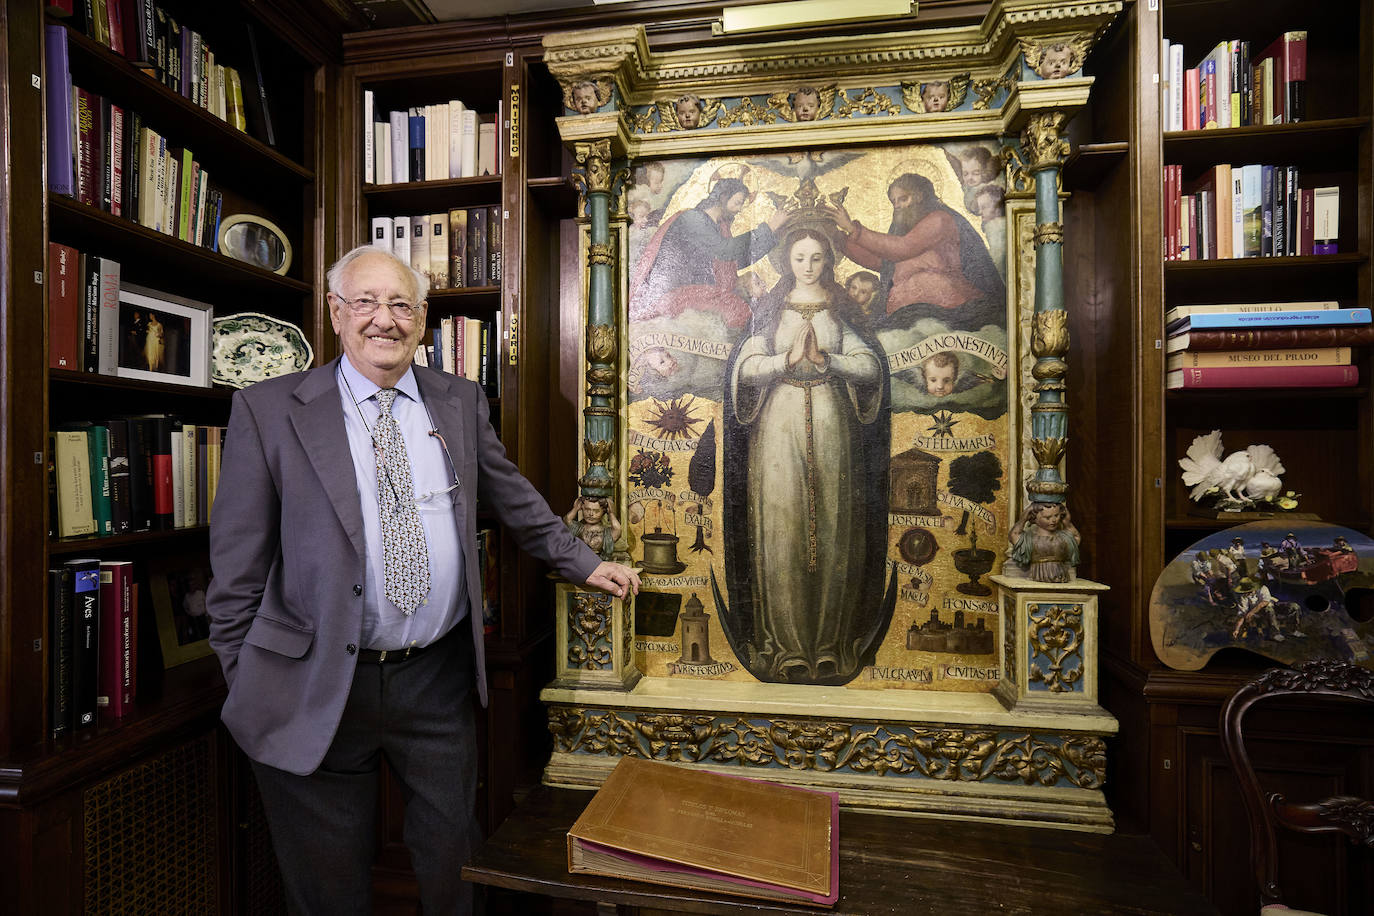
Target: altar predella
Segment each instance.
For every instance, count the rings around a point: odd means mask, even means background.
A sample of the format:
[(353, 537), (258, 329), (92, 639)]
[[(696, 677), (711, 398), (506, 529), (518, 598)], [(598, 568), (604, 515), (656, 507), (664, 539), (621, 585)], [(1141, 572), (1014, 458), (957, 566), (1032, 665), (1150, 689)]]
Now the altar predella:
[(1097, 584), (1077, 577), (1081, 540), (1062, 470), (1066, 448), (1068, 323), (1063, 298), (1060, 168), (1067, 151), (1064, 126), (1090, 95), (1083, 60), (1121, 5), (1006, 1), (975, 27), (922, 30), (916, 21), (869, 35), (653, 51), (639, 27), (548, 35), (545, 60), (565, 92), (560, 131), (578, 164), (578, 281), (583, 370), (578, 502), (568, 512), (569, 527), (602, 555), (627, 558), (643, 570), (644, 590), (632, 603), (563, 583), (556, 589), (558, 679), (543, 692), (556, 745), (544, 778), (555, 785), (597, 785), (623, 755), (667, 760), (837, 790), (844, 804), (983, 816), (1101, 831), (1113, 823), (1103, 800), (1105, 741), (1117, 724), (1097, 703)]

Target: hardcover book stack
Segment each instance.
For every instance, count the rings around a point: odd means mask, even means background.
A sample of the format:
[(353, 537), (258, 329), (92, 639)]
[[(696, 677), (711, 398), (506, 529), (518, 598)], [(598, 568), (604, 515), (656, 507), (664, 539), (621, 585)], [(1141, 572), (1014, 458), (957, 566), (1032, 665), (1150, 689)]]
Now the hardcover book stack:
[(501, 119), (500, 107), (494, 114), (480, 114), (459, 99), (390, 111), (385, 117), (377, 107), (374, 90), (365, 90), (363, 130), (364, 164), (364, 184), (379, 184), (430, 181), (498, 175), (501, 171), (497, 140)]
[(1256, 56), (1247, 40), (1222, 40), (1193, 67), (1185, 69), (1185, 51), (1181, 44), (1164, 39), (1161, 58), (1161, 107), (1165, 131), (1230, 128), (1255, 125), (1295, 123), (1304, 120), (1306, 111), (1307, 31), (1300, 30), (1284, 32)]
[(1350, 387), (1359, 383), (1359, 371), (1352, 361), (1352, 348), (1374, 343), (1374, 329), (1369, 308), (1342, 308), (1336, 301), (1314, 301), (1180, 306), (1166, 312), (1166, 388), (1171, 389), (1226, 388)]
[(1216, 164), (1193, 180), (1186, 180), (1181, 165), (1164, 166), (1164, 251), (1166, 260), (1203, 260), (1336, 254), (1339, 248), (1339, 187), (1301, 188), (1299, 170), (1294, 166)]
[(374, 246), (391, 252), (428, 277), (432, 290), (497, 286), (502, 281), (502, 224), (500, 206), (452, 209), (446, 213), (415, 216), (379, 216), (371, 218), (371, 238)]
[(45, 26), (45, 55), (50, 87), (47, 97), (47, 160), (50, 191), (198, 246), (218, 250), (218, 231), (222, 209), (222, 192), (211, 188), (209, 176), (189, 149), (176, 149), (138, 113), (71, 83), (67, 29), (59, 25)]

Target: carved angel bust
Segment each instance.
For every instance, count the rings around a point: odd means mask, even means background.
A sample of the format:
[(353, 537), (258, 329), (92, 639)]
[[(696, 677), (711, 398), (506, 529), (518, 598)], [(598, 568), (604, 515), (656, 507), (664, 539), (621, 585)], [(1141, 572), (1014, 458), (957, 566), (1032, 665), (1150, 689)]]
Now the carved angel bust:
[(579, 114), (590, 114), (599, 110), (609, 102), (612, 94), (613, 82), (609, 77), (600, 77), (596, 78), (580, 80), (565, 87), (564, 98), (565, 107)]
[(971, 73), (965, 72), (942, 79), (936, 79), (921, 83), (902, 83), (903, 101), (907, 108), (918, 113), (934, 113), (954, 110), (964, 103), (971, 81)]
[(1091, 43), (1090, 35), (1081, 34), (1072, 36), (1034, 41), (1022, 38), (1020, 42), (1028, 67), (1043, 79), (1063, 79), (1081, 70)]
[(835, 85), (819, 86), (812, 84), (801, 84), (789, 90), (782, 90), (771, 95), (768, 100), (769, 110), (789, 122), (808, 122), (827, 119), (833, 114), (837, 93)]

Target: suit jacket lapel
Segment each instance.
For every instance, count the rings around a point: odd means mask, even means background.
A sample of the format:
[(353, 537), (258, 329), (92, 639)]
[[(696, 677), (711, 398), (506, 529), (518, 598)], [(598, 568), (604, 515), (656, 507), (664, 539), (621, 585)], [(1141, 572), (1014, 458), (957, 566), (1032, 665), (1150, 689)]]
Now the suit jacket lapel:
[(344, 423), (336, 378), (337, 363), (336, 359), (326, 365), (307, 373), (293, 393), (297, 402), (289, 405), (290, 419), (305, 453), (359, 557), (366, 556), (360, 503), (355, 482), (356, 476)]
[(443, 374), (418, 367), (414, 370), (418, 386), (426, 408), (438, 431), (444, 438), (461, 484), (456, 492), (455, 509), (463, 509), (470, 491), (475, 496), (476, 481), (465, 479), (463, 468), (468, 447), (464, 413), (461, 409), (461, 397), (456, 385)]

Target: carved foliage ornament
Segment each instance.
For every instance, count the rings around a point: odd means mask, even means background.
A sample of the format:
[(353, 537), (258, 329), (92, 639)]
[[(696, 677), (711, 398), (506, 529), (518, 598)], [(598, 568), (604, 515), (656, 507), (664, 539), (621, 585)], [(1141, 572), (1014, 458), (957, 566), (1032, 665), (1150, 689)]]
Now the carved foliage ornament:
[(600, 192), (609, 193), (611, 174), (610, 168), (611, 154), (609, 138), (590, 142), (580, 142), (575, 144), (574, 152), (577, 163), (584, 168), (584, 172), (573, 172), (572, 178), (580, 193), (584, 194)]
[(614, 712), (553, 706), (549, 713), (549, 726), (558, 752), (764, 767), (971, 782), (1100, 788), (1105, 780), (1105, 744), (1099, 736), (1012, 733), (958, 728), (928, 728), (787, 719), (772, 721), (721, 716)]
[(1031, 448), (1038, 466), (1043, 468), (1058, 467), (1064, 456), (1067, 446), (1067, 438), (1045, 438), (1032, 440)]
[(1035, 313), (1032, 325), (1032, 353), (1038, 358), (1045, 358), (1049, 357), (1060, 358), (1067, 354), (1069, 346), (1068, 313), (1065, 309), (1050, 309)]
[(568, 667), (597, 671), (612, 665), (612, 653), (610, 642), (612, 601), (609, 595), (577, 592), (573, 594), (568, 613)]
[(1066, 114), (1060, 111), (1051, 111), (1033, 115), (1021, 135), (1022, 147), (1029, 160), (1026, 167), (1031, 171), (1058, 166), (1070, 150), (1069, 142), (1061, 138), (1061, 131), (1066, 120)]
[(1028, 606), (1028, 632), (1030, 657), (1042, 656), (1049, 661), (1049, 669), (1042, 669), (1037, 661), (1029, 664), (1028, 681), (1044, 683), (1051, 692), (1070, 692), (1084, 675), (1083, 659), (1081, 653), (1083, 634), (1082, 607), (1076, 604), (1036, 604)]

